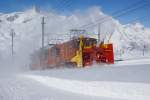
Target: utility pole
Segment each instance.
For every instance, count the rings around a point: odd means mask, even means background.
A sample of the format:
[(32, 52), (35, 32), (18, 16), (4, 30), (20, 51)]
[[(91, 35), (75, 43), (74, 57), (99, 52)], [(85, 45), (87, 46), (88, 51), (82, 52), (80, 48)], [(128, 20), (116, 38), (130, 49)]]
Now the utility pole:
[(44, 51), (43, 52), (44, 44), (44, 31), (45, 19), (46, 18), (42, 17), (42, 23), (41, 21), (42, 29), (42, 50), (40, 54), (40, 66), (44, 65), (43, 64), (42, 62), (43, 56), (42, 55)]
[(98, 43), (100, 43), (100, 38), (101, 28), (101, 24), (99, 22), (98, 27)]
[(14, 39), (15, 33), (13, 29), (12, 28), (10, 34), (11, 38), (12, 42), (11, 40), (12, 46), (11, 44), (12, 48), (11, 46), (12, 56), (14, 55)]
[(145, 54), (146, 45), (144, 43), (143, 48), (143, 57)]
[(44, 48), (44, 30), (45, 20), (43, 16), (42, 19), (42, 24), (41, 22), (42, 26), (42, 48)]

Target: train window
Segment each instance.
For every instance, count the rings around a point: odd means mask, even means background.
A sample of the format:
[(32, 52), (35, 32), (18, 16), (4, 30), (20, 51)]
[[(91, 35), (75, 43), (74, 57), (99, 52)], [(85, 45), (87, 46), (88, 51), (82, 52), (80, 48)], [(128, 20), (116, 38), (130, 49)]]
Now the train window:
[(88, 44), (87, 40), (84, 40), (84, 46), (88, 46)]
[(91, 42), (93, 42), (89, 39), (86, 39), (84, 42), (85, 46), (91, 46)]
[(58, 48), (56, 48), (56, 56), (60, 55), (60, 49)]
[(51, 55), (54, 56), (59, 56), (60, 54), (60, 49), (56, 47), (53, 47), (51, 50)]
[(93, 39), (93, 45), (96, 44), (97, 44), (96, 38), (94, 41)]

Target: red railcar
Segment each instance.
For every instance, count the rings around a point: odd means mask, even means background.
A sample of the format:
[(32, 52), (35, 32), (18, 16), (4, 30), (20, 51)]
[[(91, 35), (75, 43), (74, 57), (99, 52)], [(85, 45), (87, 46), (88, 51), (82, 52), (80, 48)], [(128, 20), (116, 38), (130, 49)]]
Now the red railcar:
[[(69, 64), (77, 65), (80, 63), (81, 67), (82, 65), (83, 67), (88, 65), (88, 66), (93, 64), (93, 61), (95, 61), (98, 63), (106, 63), (111, 64), (109, 63), (114, 63), (113, 46), (112, 44), (106, 44), (102, 43), (99, 45), (98, 46), (97, 42), (95, 38), (88, 38), (82, 37), (84, 38), (79, 38), (75, 39), (59, 44), (57, 44), (51, 45), (39, 50), (32, 55), (32, 59), (31, 66), (32, 69), (42, 69), (49, 68), (58, 67), (62, 65)], [(71, 60), (74, 59), (76, 60)]]

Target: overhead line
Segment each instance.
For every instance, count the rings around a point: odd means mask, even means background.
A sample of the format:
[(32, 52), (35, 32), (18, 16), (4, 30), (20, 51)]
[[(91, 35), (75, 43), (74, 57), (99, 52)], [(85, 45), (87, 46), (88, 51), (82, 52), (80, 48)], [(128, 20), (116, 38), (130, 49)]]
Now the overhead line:
[[(63, 13), (65, 11), (65, 7), (68, 7), (70, 5), (72, 1), (70, 0), (57, 0), (58, 5), (57, 9), (62, 10)], [(60, 2), (61, 1), (63, 2)]]
[[(141, 0), (137, 2), (131, 5), (130, 5), (127, 7), (114, 12), (111, 14), (112, 16), (116, 14), (121, 12), (122, 11), (126, 10), (134, 6), (135, 5), (139, 4), (143, 2), (143, 0)], [(88, 24), (87, 24), (80, 26), (80, 28), (88, 26), (89, 25), (94, 23), (90, 23)], [(102, 20), (106, 18), (105, 15), (104, 17), (97, 19), (96, 22), (100, 20)]]
[[(136, 4), (137, 4), (144, 0), (142, 0), (134, 4), (132, 6), (134, 5), (134, 7), (133, 8), (128, 8), (128, 9), (126, 9), (127, 10), (120, 13), (117, 13), (117, 15), (114, 15), (114, 17), (119, 17), (126, 14), (136, 10), (144, 6), (146, 6), (146, 5), (150, 4), (150, 2), (147, 3), (146, 1), (144, 4), (141, 5), (139, 5), (136, 7)], [(103, 23), (106, 21), (111, 19), (108, 19), (108, 17), (103, 17), (103, 18), (96, 20), (96, 22)], [(91, 25), (93, 26), (93, 25), (97, 25), (98, 23), (97, 24), (91, 23), (82, 26), (80, 26), (80, 28), (83, 28), (83, 27), (89, 27)], [(112, 13), (115, 14), (115, 13)], [(120, 10), (119, 10), (120, 11)], [(100, 22), (99, 21), (100, 21)], [(92, 24), (93, 24), (93, 25)]]
[(132, 23), (136, 21), (143, 20), (150, 18), (150, 13), (148, 16), (144, 16), (139, 18), (136, 18), (132, 20), (127, 22), (128, 23)]

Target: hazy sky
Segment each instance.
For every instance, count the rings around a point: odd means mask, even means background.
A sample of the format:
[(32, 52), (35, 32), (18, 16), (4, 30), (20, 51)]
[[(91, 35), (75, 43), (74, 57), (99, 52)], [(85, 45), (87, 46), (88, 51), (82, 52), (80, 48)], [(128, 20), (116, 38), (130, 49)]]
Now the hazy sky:
[[(4, 13), (8, 13), (11, 12), (24, 10), (33, 7), (31, 6), (36, 6), (43, 10), (45, 10), (49, 11), (50, 10), (54, 10), (62, 14), (68, 14), (76, 10), (80, 10), (83, 11), (93, 6), (99, 6), (103, 12), (107, 14), (115, 17), (117, 15), (112, 13), (125, 8), (125, 9), (130, 7), (129, 6), (135, 4), (135, 5), (131, 8), (135, 7), (135, 10), (134, 10), (131, 12), (119, 17), (116, 17), (117, 20), (118, 18), (121, 22), (122, 23), (127, 23), (135, 19), (137, 19), (146, 26), (150, 27), (150, 19), (149, 19), (150, 14), (149, 9), (150, 11), (150, 1), (148, 0), (0, 0), (0, 12)], [(136, 4), (137, 2), (141, 2), (137, 4)], [(145, 5), (143, 7), (143, 4), (147, 4)], [(137, 6), (138, 9), (136, 9), (136, 6)]]

